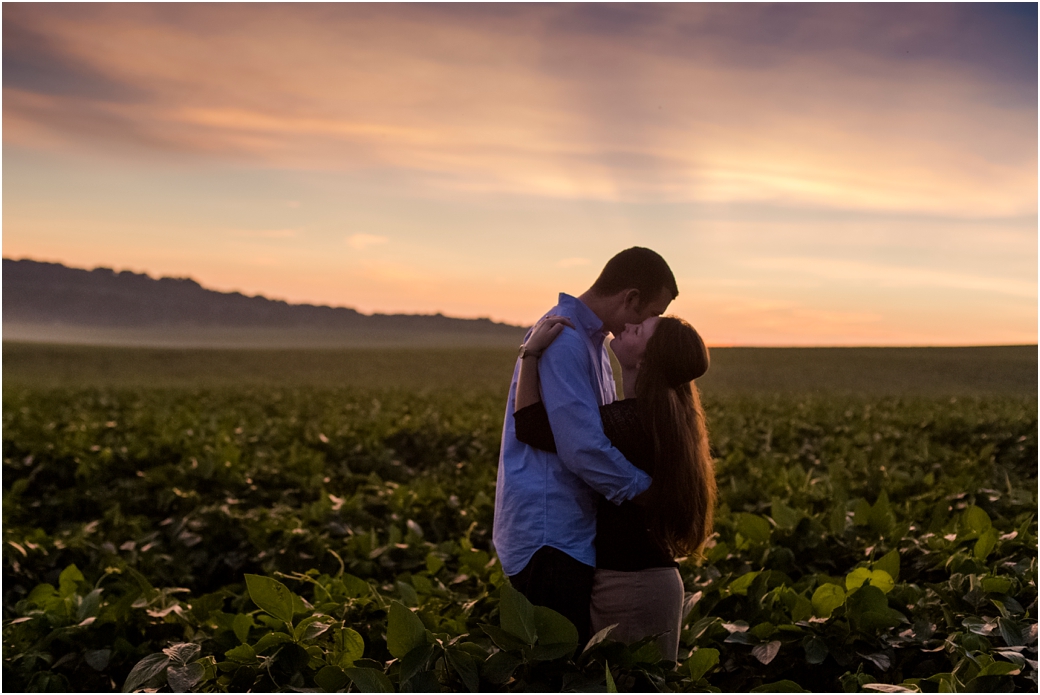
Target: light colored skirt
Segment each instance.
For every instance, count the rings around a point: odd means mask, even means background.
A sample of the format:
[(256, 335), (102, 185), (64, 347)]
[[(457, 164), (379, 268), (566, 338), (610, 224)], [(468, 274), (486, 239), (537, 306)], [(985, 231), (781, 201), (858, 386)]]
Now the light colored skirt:
[(595, 570), (591, 604), (591, 628), (593, 634), (615, 623), (617, 627), (610, 633), (609, 639), (630, 643), (658, 633), (657, 643), (663, 659), (676, 661), (681, 628), (684, 588), (678, 568), (651, 568), (641, 571), (629, 572), (601, 569)]

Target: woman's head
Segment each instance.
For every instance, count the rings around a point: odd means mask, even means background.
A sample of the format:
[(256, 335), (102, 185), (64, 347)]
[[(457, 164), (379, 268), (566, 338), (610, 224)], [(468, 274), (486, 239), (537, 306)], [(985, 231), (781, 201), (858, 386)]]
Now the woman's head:
[(647, 338), (639, 367), (635, 390), (640, 417), (654, 442), (655, 464), (651, 489), (648, 520), (653, 531), (675, 554), (695, 553), (711, 533), (716, 493), (713, 462), (711, 457), (705, 417), (694, 380), (706, 372), (710, 362), (707, 348), (696, 330), (682, 319), (669, 316), (658, 319)]
[(610, 345), (612, 351), (623, 369), (627, 370), (638, 369), (644, 357), (648, 341), (655, 331), (657, 325), (662, 319), (656, 315), (648, 318), (641, 323), (631, 324), (626, 324), (625, 330), (615, 336)]
[(612, 340), (611, 348), (623, 369), (638, 370), (641, 375), (648, 370), (652, 373), (651, 378), (676, 385), (680, 385), (700, 377), (707, 371), (709, 364), (709, 353), (703, 341), (695, 329), (683, 319), (672, 316), (651, 317), (639, 324), (627, 324), (626, 329)]
[(678, 388), (704, 375), (708, 369), (710, 362), (709, 352), (701, 337), (691, 325), (682, 319), (673, 316), (659, 318), (646, 340), (639, 371), (639, 380), (658, 382), (662, 386)]

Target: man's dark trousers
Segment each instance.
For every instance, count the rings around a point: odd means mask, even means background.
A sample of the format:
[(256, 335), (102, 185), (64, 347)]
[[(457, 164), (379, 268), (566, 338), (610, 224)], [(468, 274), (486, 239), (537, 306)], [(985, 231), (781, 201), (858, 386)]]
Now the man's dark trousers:
[(543, 545), (532, 557), (526, 567), (517, 574), (509, 577), (511, 584), (534, 604), (547, 607), (561, 614), (573, 622), (578, 631), (580, 645), (586, 644), (591, 637), (590, 610), (594, 568), (578, 561), (558, 549)]

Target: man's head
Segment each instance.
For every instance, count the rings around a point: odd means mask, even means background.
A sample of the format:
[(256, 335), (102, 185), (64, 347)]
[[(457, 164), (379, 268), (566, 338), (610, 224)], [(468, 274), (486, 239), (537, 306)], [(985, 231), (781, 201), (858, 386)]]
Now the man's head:
[(652, 250), (641, 247), (632, 247), (619, 253), (609, 260), (597, 280), (582, 298), (604, 323), (604, 328), (617, 336), (624, 330), (626, 324), (639, 324), (649, 317), (661, 315), (679, 292), (673, 273), (663, 258)]

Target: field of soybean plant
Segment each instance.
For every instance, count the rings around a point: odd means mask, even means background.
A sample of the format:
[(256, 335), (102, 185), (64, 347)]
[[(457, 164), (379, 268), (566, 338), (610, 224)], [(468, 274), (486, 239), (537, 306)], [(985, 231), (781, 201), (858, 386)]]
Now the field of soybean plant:
[(149, 351), (4, 344), (3, 400), (3, 683), (9, 691), (655, 691), (1036, 692), (1037, 679), (1037, 347), (904, 350), (717, 350), (702, 385), (721, 495), (715, 532), (703, 556), (681, 561), (687, 608), (678, 663), (662, 661), (651, 642), (623, 645), (602, 634), (580, 645), (574, 627), (559, 615), (528, 603), (505, 580), (490, 541), (497, 455), (513, 353), (507, 350), (371, 351)]

